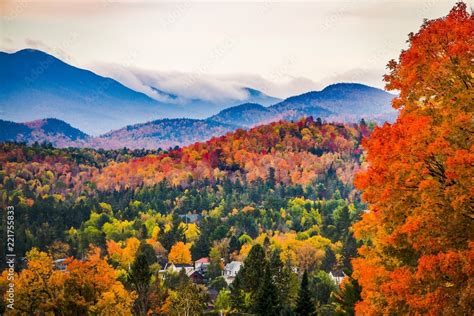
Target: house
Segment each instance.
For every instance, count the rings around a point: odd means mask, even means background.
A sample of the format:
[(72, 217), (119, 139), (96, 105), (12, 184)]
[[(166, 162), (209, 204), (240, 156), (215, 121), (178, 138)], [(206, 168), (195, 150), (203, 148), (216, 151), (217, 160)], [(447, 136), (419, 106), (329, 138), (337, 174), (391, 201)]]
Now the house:
[(187, 224), (193, 223), (195, 224), (200, 222), (201, 216), (200, 214), (185, 214), (183, 215), (179, 215), (180, 218)]
[(180, 271), (184, 269), (186, 274), (191, 273), (193, 270), (194, 272), (194, 266), (189, 264), (176, 264), (169, 262), (168, 262), (162, 270), (159, 271), (164, 273), (168, 272), (179, 273)]
[(334, 270), (336, 271), (331, 271), (329, 274), (330, 278), (339, 286), (344, 278), (345, 277), (346, 277), (345, 273), (341, 270)]
[(181, 264), (167, 263), (163, 269), (159, 271), (159, 275), (164, 279), (165, 278), (167, 273), (180, 273), (183, 269), (185, 274), (189, 277), (192, 282), (196, 284), (205, 284), (207, 280), (206, 279), (204, 275), (205, 274), (200, 271), (195, 269), (196, 268), (192, 265), (186, 264)]
[(223, 272), (223, 276), (227, 284), (231, 284), (234, 280), (241, 268), (243, 263), (239, 261), (232, 261), (226, 265)]
[(56, 259), (58, 260), (54, 260), (54, 265), (55, 269), (59, 270), (60, 271), (66, 271), (67, 267), (67, 263), (66, 260), (68, 259)]
[(202, 258), (201, 258), (195, 261), (194, 265), (195, 269), (199, 271), (204, 274), (208, 271), (208, 268), (210, 264), (210, 259), (206, 257)]
[(193, 270), (188, 272), (187, 275), (194, 284), (206, 284), (207, 282), (206, 278), (204, 276), (200, 271), (196, 270)]

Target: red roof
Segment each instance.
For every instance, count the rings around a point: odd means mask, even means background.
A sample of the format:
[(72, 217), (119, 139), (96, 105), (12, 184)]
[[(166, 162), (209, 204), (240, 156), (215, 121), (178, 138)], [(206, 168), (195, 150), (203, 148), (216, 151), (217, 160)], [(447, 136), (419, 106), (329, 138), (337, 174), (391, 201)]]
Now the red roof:
[(209, 258), (205, 257), (206, 258), (201, 258), (196, 261), (196, 263), (210, 263), (210, 262)]

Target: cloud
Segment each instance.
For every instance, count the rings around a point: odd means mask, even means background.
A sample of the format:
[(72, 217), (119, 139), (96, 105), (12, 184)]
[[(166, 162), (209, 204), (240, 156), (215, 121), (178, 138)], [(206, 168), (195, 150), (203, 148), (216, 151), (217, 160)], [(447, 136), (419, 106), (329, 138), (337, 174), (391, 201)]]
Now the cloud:
[(247, 93), (243, 88), (247, 87), (259, 90), (268, 95), (276, 97), (283, 98), (321, 88), (318, 84), (308, 78), (300, 77), (281, 76), (278, 80), (270, 80), (256, 74), (237, 74), (215, 75), (200, 73), (190, 73), (171, 71), (152, 71), (130, 67), (126, 67), (116, 64), (107, 64), (101, 63), (89, 67), (99, 74), (112, 78), (133, 89), (142, 92), (159, 101), (173, 103), (185, 103), (189, 100), (198, 99), (216, 103), (232, 100), (244, 100), (248, 97)]
[[(217, 77), (205, 75), (200, 73), (193, 73), (149, 71), (137, 68), (129, 68), (114, 64), (102, 64), (91, 67), (94, 71), (101, 75), (110, 77), (133, 89), (144, 93), (151, 97), (160, 101), (177, 103), (192, 99), (199, 99), (208, 101), (217, 102), (231, 99), (244, 100), (247, 96), (240, 86), (231, 81), (222, 81)], [(178, 99), (173, 97), (178, 95)]]
[(351, 82), (365, 84), (383, 89), (382, 75), (386, 72), (384, 68), (358, 68), (330, 75), (317, 82), (304, 77), (294, 77), (287, 75), (283, 75), (273, 81), (256, 74), (238, 74), (216, 75), (197, 73), (150, 71), (137, 68), (130, 68), (114, 64), (98, 64), (90, 67), (98, 74), (112, 78), (133, 89), (142, 92), (159, 101), (170, 103), (179, 103), (184, 104), (190, 100), (197, 99), (208, 101), (215, 104), (231, 100), (244, 100), (248, 97), (247, 92), (242, 89), (247, 87), (259, 90), (267, 95), (284, 99), (288, 97), (305, 93), (309, 91), (321, 90), (328, 85), (340, 82)]

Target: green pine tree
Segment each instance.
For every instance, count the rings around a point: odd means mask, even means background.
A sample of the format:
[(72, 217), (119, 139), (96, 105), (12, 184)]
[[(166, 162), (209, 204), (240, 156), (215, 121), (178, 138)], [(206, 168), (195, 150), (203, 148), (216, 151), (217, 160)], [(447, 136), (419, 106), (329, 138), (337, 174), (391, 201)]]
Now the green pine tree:
[(242, 280), (244, 285), (244, 289), (255, 294), (258, 290), (262, 281), (264, 275), (265, 269), (264, 263), (265, 259), (265, 255), (264, 248), (260, 245), (256, 243), (251, 249), (245, 261), (243, 266), (239, 272), (242, 274)]
[(320, 269), (326, 272), (330, 272), (334, 267), (337, 262), (336, 256), (331, 247), (327, 246), (325, 249), (325, 256), (321, 264), (321, 265)]
[(315, 315), (315, 309), (309, 288), (308, 276), (307, 271), (305, 271), (302, 278), (301, 284), (297, 301), (297, 306), (295, 311), (297, 315), (302, 316), (306, 316)]
[(150, 265), (154, 263), (155, 259), (154, 250), (149, 244), (142, 242), (138, 248), (135, 260), (130, 269), (128, 280), (132, 288), (137, 294), (137, 298), (134, 305), (134, 309), (135, 315), (147, 315), (149, 303), (150, 281), (152, 276), (152, 272), (150, 269)]
[(277, 249), (272, 252), (270, 259), (270, 267), (273, 278), (278, 291), (279, 301), (283, 309), (293, 309), (296, 299), (298, 291), (299, 284), (297, 274), (291, 270), (291, 264), (289, 260), (285, 263), (282, 262), (280, 256), (281, 250)]
[(271, 270), (268, 263), (265, 263), (266, 268), (262, 282), (256, 294), (254, 310), (257, 315), (278, 315), (280, 308), (280, 304), (278, 294), (278, 290), (273, 280)]

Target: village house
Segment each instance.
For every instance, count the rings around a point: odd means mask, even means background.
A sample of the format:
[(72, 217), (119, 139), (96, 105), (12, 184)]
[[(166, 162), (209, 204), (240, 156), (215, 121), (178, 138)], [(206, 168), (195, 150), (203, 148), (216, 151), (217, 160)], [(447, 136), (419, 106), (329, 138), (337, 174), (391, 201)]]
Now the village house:
[(183, 269), (185, 274), (189, 277), (192, 282), (196, 284), (206, 284), (207, 281), (205, 277), (205, 273), (202, 272), (202, 270), (195, 269), (195, 266), (190, 264), (178, 264), (170, 263), (171, 262), (167, 263), (163, 269), (159, 271), (159, 275), (164, 279), (165, 278), (167, 273), (180, 273)]
[(183, 214), (178, 216), (187, 224), (191, 224), (192, 223), (197, 224), (199, 223), (201, 219), (201, 215), (199, 214)]
[(329, 274), (330, 278), (339, 286), (344, 278), (345, 277), (346, 277), (345, 273), (341, 270), (334, 270), (336, 271), (331, 271)]
[(235, 279), (243, 264), (242, 262), (238, 261), (232, 261), (226, 265), (223, 271), (223, 276), (228, 285), (230, 285)]
[(199, 259), (194, 262), (194, 267), (195, 269), (203, 274), (207, 273), (210, 264), (210, 260), (208, 257), (204, 257)]

